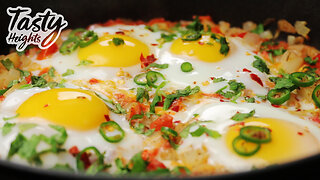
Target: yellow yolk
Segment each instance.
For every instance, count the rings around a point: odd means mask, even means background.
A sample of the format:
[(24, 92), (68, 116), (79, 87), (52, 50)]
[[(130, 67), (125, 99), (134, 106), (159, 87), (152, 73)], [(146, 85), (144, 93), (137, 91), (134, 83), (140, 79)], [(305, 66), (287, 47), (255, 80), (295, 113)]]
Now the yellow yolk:
[[(145, 58), (149, 53), (149, 49), (147, 45), (140, 41), (131, 37), (123, 35), (104, 35), (96, 41), (90, 45), (84, 48), (80, 48), (79, 53), (78, 51), (78, 56), (80, 60), (88, 60), (93, 61), (92, 66), (97, 66), (118, 67), (126, 67), (134, 65), (140, 63), (140, 57), (142, 53)], [(116, 46), (113, 42), (113, 38), (120, 38), (124, 40), (124, 44), (118, 45)]]
[(256, 126), (265, 127), (271, 130), (271, 142), (266, 143), (262, 144), (258, 152), (251, 156), (247, 157), (238, 155), (244, 158), (258, 161), (262, 160), (268, 164), (283, 163), (296, 160), (302, 158), (310, 156), (320, 152), (320, 146), (318, 142), (314, 136), (310, 133), (297, 125), (290, 122), (285, 121), (276, 119), (264, 118), (251, 118), (244, 121), (245, 125), (238, 124), (240, 125), (231, 126), (228, 131), (226, 137), (226, 142), (228, 147), (232, 152), (236, 153), (233, 149), (232, 142), (239, 134), (240, 129), (245, 126)]
[(178, 55), (186, 55), (197, 59), (206, 62), (217, 62), (221, 60), (225, 57), (224, 55), (220, 53), (221, 44), (212, 39), (210, 36), (205, 36), (205, 34), (202, 38), (196, 41), (184, 41), (180, 38), (174, 41), (171, 46), (171, 52)]
[(55, 124), (63, 126), (70, 129), (79, 130), (88, 130), (96, 128), (103, 122), (105, 122), (105, 115), (109, 115), (109, 111), (103, 101), (91, 92), (86, 90), (63, 88), (53, 89), (35, 94), (27, 100), (18, 108), (17, 113), (23, 118), (37, 117), (45, 119)]

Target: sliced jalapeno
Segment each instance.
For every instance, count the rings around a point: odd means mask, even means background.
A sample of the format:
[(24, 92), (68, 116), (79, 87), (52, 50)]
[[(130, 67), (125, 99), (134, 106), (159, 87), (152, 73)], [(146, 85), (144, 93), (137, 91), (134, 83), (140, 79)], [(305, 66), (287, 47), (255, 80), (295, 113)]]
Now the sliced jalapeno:
[(271, 141), (271, 133), (269, 129), (264, 127), (254, 126), (246, 126), (240, 129), (240, 134), (241, 138), (242, 138), (247, 141), (255, 143), (266, 143)]
[(80, 40), (80, 36), (81, 38), (82, 33), (86, 32), (86, 29), (82, 28), (76, 28), (78, 29), (73, 29), (75, 30), (71, 31), (68, 37), (71, 38), (79, 38)]
[(79, 45), (82, 48), (86, 47), (93, 43), (94, 42), (98, 39), (98, 35), (93, 31), (87, 31), (83, 33), (80, 40)]
[(301, 87), (308, 87), (312, 85), (315, 81), (314, 75), (313, 77), (312, 75), (302, 72), (297, 72), (290, 74), (290, 78), (295, 85)]
[[(86, 171), (86, 168), (88, 172), (89, 170), (89, 168), (92, 167), (96, 168), (96, 170), (93, 170), (98, 172), (102, 170), (103, 170), (104, 166), (104, 158), (103, 156), (96, 147), (91, 146), (84, 149), (79, 153), (77, 154), (76, 159), (76, 163), (78, 171)], [(82, 157), (84, 153), (91, 156), (94, 155), (97, 157), (95, 158), (89, 158), (92, 159), (97, 159), (94, 162), (93, 161), (89, 167), (87, 167), (85, 166), (85, 162), (83, 162)]]
[(290, 90), (286, 89), (273, 89), (269, 91), (267, 95), (267, 99), (269, 100), (271, 104), (277, 105), (281, 105), (282, 104), (288, 100), (290, 99)]
[(64, 41), (59, 50), (60, 53), (64, 55), (69, 54), (76, 50), (79, 45), (79, 40), (76, 38), (71, 38), (67, 39), (66, 41)]
[(317, 85), (313, 91), (312, 96), (312, 98), (315, 104), (319, 109), (320, 107), (320, 85)]
[(134, 77), (134, 82), (139, 85), (147, 85), (146, 73), (142, 73), (137, 75)]
[(181, 64), (181, 70), (184, 72), (189, 72), (193, 70), (192, 64), (188, 62), (185, 62)]
[(109, 122), (105, 122), (100, 125), (99, 131), (103, 138), (107, 141), (111, 143), (115, 143), (119, 142), (124, 138), (125, 134), (124, 130), (120, 127), (120, 125), (113, 121), (107, 121)]
[(257, 143), (249, 142), (245, 140), (240, 136), (238, 136), (233, 140), (232, 145), (235, 152), (242, 156), (251, 156), (258, 152), (261, 146), (261, 145)]
[(184, 35), (181, 39), (184, 41), (195, 41), (201, 38), (202, 35), (200, 33), (196, 32), (190, 32), (192, 33), (188, 33)]
[(148, 73), (147, 71), (146, 78), (147, 80), (147, 84), (152, 87), (157, 88), (158, 86), (154, 84), (158, 79), (158, 75), (159, 76), (164, 80), (165, 80), (165, 76), (164, 78), (163, 74), (160, 73), (155, 71), (149, 71)]

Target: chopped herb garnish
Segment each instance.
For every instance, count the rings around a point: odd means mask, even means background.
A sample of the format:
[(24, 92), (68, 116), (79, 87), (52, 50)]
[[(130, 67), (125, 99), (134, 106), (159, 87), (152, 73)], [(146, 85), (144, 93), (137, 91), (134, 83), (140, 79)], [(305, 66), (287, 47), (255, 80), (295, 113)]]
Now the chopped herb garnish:
[[(54, 153), (58, 153), (63, 151), (65, 150), (60, 147), (65, 143), (67, 136), (66, 130), (62, 127), (60, 126), (48, 125), (52, 128), (59, 132), (58, 134), (55, 134), (50, 137), (47, 137), (41, 134), (39, 135), (33, 135), (28, 139), (25, 137), (20, 133), (18, 134), (16, 138), (11, 144), (10, 149), (8, 155), (8, 159), (10, 159), (13, 155), (18, 154), (21, 158), (25, 159), (30, 163), (34, 163), (37, 165), (41, 165), (42, 163), (40, 157), (40, 155), (51, 152)], [(46, 143), (51, 146), (50, 147), (39, 152), (38, 153), (37, 148), (38, 144), (42, 141)], [(20, 124), (19, 129), (21, 126)], [(27, 127), (30, 128), (31, 126)]]
[(56, 164), (53, 168), (52, 166), (51, 170), (66, 171), (70, 172), (74, 172), (74, 168), (73, 170), (72, 168), (69, 164), (65, 163), (67, 164)]
[(252, 63), (252, 66), (259, 70), (261, 72), (263, 72), (267, 74), (270, 74), (270, 71), (266, 64), (260, 57), (256, 56), (254, 56), (256, 60)]
[(2, 136), (5, 136), (10, 133), (12, 129), (16, 124), (17, 123), (7, 123), (9, 122), (5, 123), (3, 127), (2, 128)]
[(175, 138), (178, 137), (178, 133), (174, 130), (170, 128), (164, 126), (162, 127), (161, 128), (161, 132), (163, 133), (162, 136), (164, 139), (168, 140), (168, 141), (172, 148), (177, 149), (179, 145), (177, 143), (176, 145)]
[(264, 32), (264, 28), (263, 24), (259, 24), (255, 29), (251, 31), (253, 33), (260, 34)]
[(272, 81), (275, 82), (275, 86), (274, 89), (283, 89), (283, 88), (287, 89), (291, 89), (295, 87), (295, 85), (290, 78), (282, 77), (283, 78), (277, 77), (272, 79), (268, 78)]
[(258, 95), (256, 96), (262, 100), (266, 100), (267, 99), (267, 95)]
[(241, 113), (237, 112), (234, 116), (231, 117), (232, 120), (239, 121), (243, 121), (243, 120), (253, 116), (255, 114), (255, 110), (253, 110), (248, 113)]
[(255, 103), (255, 98), (253, 97), (245, 97), (245, 101), (249, 103)]
[(54, 72), (55, 74), (55, 69), (56, 68), (52, 67), (48, 70), (48, 75), (51, 77), (55, 77)]
[(188, 85), (185, 89), (181, 90), (177, 90), (176, 93), (170, 94), (166, 96), (163, 107), (164, 110), (168, 110), (174, 100), (180, 98), (180, 97), (184, 97), (192, 95), (198, 93), (200, 90), (200, 88), (201, 87), (197, 86), (191, 89), (190, 85), (189, 87)]
[(113, 38), (112, 41), (115, 46), (117, 46), (125, 44), (124, 40), (121, 38)]
[(314, 59), (312, 59), (312, 58), (308, 56), (304, 58), (304, 61), (309, 64), (312, 65), (314, 65), (318, 62), (319, 58), (317, 57)]
[(76, 66), (85, 66), (95, 63), (93, 61), (89, 60), (81, 60), (79, 64)]
[[(104, 98), (98, 94), (96, 93), (95, 93), (98, 97), (104, 101), (109, 109), (110, 110), (115, 113), (118, 114), (126, 114), (126, 110), (121, 107), (121, 104), (113, 102), (114, 101)], [(114, 106), (114, 108), (113, 108), (106, 104), (110, 104)]]
[(190, 133), (190, 129), (194, 126), (199, 125), (201, 123), (211, 123), (214, 121), (197, 121), (195, 122), (194, 122), (185, 127), (180, 133), (180, 137), (184, 138), (188, 137), (189, 133)]
[(158, 39), (159, 42), (162, 43), (170, 42), (174, 40), (174, 37), (178, 36), (175, 34), (169, 34), (161, 33), (161, 39)]
[(157, 24), (154, 24), (151, 26), (146, 25), (145, 28), (153, 32), (158, 32), (159, 30), (159, 28)]
[(11, 71), (9, 70), (14, 68), (14, 66), (13, 62), (9, 59), (8, 58), (4, 60), (0, 60), (1, 64), (9, 71)]
[(234, 97), (235, 98), (231, 100), (233, 101), (234, 103), (236, 99), (241, 96), (243, 90), (246, 88), (244, 84), (240, 82), (238, 82), (235, 80), (231, 80), (227, 83), (229, 84), (229, 88), (231, 91), (228, 91), (224, 92), (223, 90), (227, 88), (228, 86), (225, 86), (217, 91), (216, 93), (221, 95), (225, 97), (226, 98), (230, 99)]
[(133, 173), (140, 173), (146, 171), (147, 166), (147, 162), (143, 160), (141, 155), (143, 154), (141, 152), (136, 154), (131, 158), (130, 163), (131, 165), (132, 163), (132, 167), (130, 168), (130, 172)]
[(67, 71), (61, 75), (64, 77), (66, 76), (73, 75), (74, 74), (74, 70), (70, 69), (67, 69)]
[(19, 69), (17, 69), (21, 72), (20, 73), (21, 78), (24, 78), (30, 76), (31, 73), (28, 71), (23, 70)]
[(147, 129), (144, 127), (146, 126), (140, 123), (137, 125), (138, 126), (134, 128), (135, 133), (140, 134), (147, 135), (145, 136), (149, 136), (156, 130), (154, 129)]
[(47, 83), (47, 81), (41, 76), (31, 76), (31, 83), (33, 86), (34, 87), (38, 87), (42, 88), (46, 87)]
[(137, 90), (136, 100), (141, 103), (142, 103), (144, 98), (148, 101), (149, 100), (149, 96), (148, 91), (144, 88), (138, 87)]
[(14, 115), (16, 116), (8, 117), (3, 117), (3, 120), (6, 121), (14, 119), (18, 117), (20, 115), (18, 114)]
[(187, 29), (193, 31), (198, 32), (202, 31), (204, 27), (202, 23), (200, 21), (198, 16), (196, 16), (193, 22), (186, 26)]
[(271, 49), (266, 51), (273, 54), (271, 55), (278, 56), (279, 56), (285, 53), (287, 51), (285, 49), (282, 48), (278, 49)]
[(20, 124), (18, 128), (19, 128), (19, 132), (21, 133), (25, 133), (24, 132), (37, 126), (37, 124), (31, 123), (23, 123), (25, 124)]
[(217, 37), (217, 35), (216, 34), (212, 34), (211, 37), (213, 39), (219, 43), (221, 44), (220, 51), (220, 53), (226, 56), (228, 53), (230, 49), (229, 46), (229, 44), (226, 40), (226, 38), (221, 36)]
[(146, 67), (145, 70), (148, 70), (153, 67), (161, 69), (167, 69), (169, 66), (169, 64), (162, 64), (152, 63)]
[(222, 77), (218, 77), (220, 78), (215, 78), (211, 81), (214, 83), (216, 83), (226, 81), (226, 79)]
[(205, 133), (209, 136), (213, 138), (217, 138), (221, 137), (221, 134), (219, 132), (212, 130), (211, 130), (204, 126), (200, 125), (195, 131), (191, 132), (190, 131), (191, 136), (195, 137), (199, 137)]
[(20, 86), (19, 89), (29, 89), (33, 87), (31, 84), (24, 84)]

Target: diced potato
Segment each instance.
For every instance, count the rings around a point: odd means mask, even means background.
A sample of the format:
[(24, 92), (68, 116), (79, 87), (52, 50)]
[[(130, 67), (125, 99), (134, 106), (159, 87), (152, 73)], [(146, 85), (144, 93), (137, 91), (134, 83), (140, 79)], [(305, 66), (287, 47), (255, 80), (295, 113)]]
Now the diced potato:
[[(20, 75), (20, 73), (18, 70), (14, 69), (10, 69), (9, 72), (0, 62), (0, 89), (3, 89), (7, 87), (7, 86), (12, 80), (19, 79)], [(10, 53), (9, 55), (5, 56), (0, 56), (1, 60), (2, 58), (3, 60), (8, 58), (9, 59), (12, 61), (16, 69), (17, 68), (21, 65), (20, 59), (18, 54), (14, 52), (15, 53)]]
[(287, 73), (292, 73), (297, 71), (303, 63), (304, 61), (302, 55), (301, 57), (301, 53), (293, 50), (287, 50), (282, 56), (280, 60), (280, 64), (279, 68), (283, 70)]

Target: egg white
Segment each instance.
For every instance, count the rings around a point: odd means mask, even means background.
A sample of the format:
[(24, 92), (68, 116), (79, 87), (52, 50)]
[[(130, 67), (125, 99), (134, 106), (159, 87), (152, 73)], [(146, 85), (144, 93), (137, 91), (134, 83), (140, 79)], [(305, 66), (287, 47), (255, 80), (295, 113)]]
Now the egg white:
[[(87, 147), (92, 146), (96, 147), (101, 153), (105, 153), (104, 155), (106, 163), (113, 163), (116, 158), (121, 156), (122, 157), (129, 160), (135, 154), (142, 151), (144, 137), (137, 134), (134, 131), (130, 126), (124, 115), (120, 115), (110, 112), (110, 119), (111, 119), (118, 123), (125, 132), (125, 137), (120, 143), (108, 143), (100, 134), (98, 128), (87, 131), (79, 131), (66, 128), (68, 138), (63, 146), (66, 150), (66, 152), (56, 154), (48, 153), (41, 156), (44, 168), (53, 168), (57, 163), (62, 164), (68, 164), (76, 170), (76, 163), (75, 159), (68, 151), (71, 147), (76, 146), (81, 150)], [(12, 142), (16, 137), (19, 132), (19, 125), (26, 123), (35, 123), (37, 126), (22, 133), (25, 137), (29, 138), (33, 135), (38, 135), (42, 134), (48, 137), (58, 132), (51, 128), (47, 125), (53, 124), (45, 119), (36, 117), (26, 118), (20, 118), (18, 117), (11, 120), (4, 121), (3, 117), (12, 117), (16, 115), (16, 111), (20, 105), (34, 94), (49, 90), (49, 88), (35, 88), (20, 90), (16, 90), (7, 96), (0, 106), (0, 124), (4, 125), (7, 122), (16, 124), (12, 129), (10, 133), (5, 136), (0, 135), (0, 157), (7, 157)], [(12, 161), (23, 164), (29, 164), (26, 160), (21, 158), (16, 154), (12, 159)], [(48, 146), (44, 143), (40, 143), (37, 147), (38, 150), (43, 149)], [(116, 170), (115, 166), (108, 171), (114, 171)], [(75, 87), (71, 85), (68, 85), (68, 87)]]
[[(234, 172), (249, 171), (256, 165), (264, 166), (268, 165), (266, 162), (262, 161), (257, 162), (257, 160), (253, 161), (245, 160), (229, 150), (225, 142), (224, 135), (227, 133), (228, 127), (239, 122), (229, 119), (238, 112), (247, 113), (252, 110), (256, 111), (255, 115), (256, 117), (280, 119), (289, 122), (293, 123), (307, 129), (320, 143), (320, 130), (318, 126), (311, 122), (295, 116), (282, 109), (276, 109), (267, 104), (245, 103), (240, 103), (236, 104), (227, 102), (221, 103), (209, 100), (203, 102), (188, 109), (181, 115), (183, 113), (177, 113), (175, 118), (179, 118), (184, 123), (190, 120), (194, 114), (200, 114), (196, 117), (201, 121), (214, 121), (211, 123), (204, 123), (208, 129), (218, 131), (223, 137), (215, 139), (205, 135), (198, 137), (193, 137), (189, 134), (187, 138), (183, 139), (183, 142), (178, 149), (176, 153), (180, 153), (187, 149), (191, 146), (195, 149), (201, 149), (204, 145), (207, 149), (209, 154), (208, 163), (212, 165), (221, 165), (229, 171)], [(197, 127), (194, 127), (195, 129), (189, 131), (194, 131)]]

